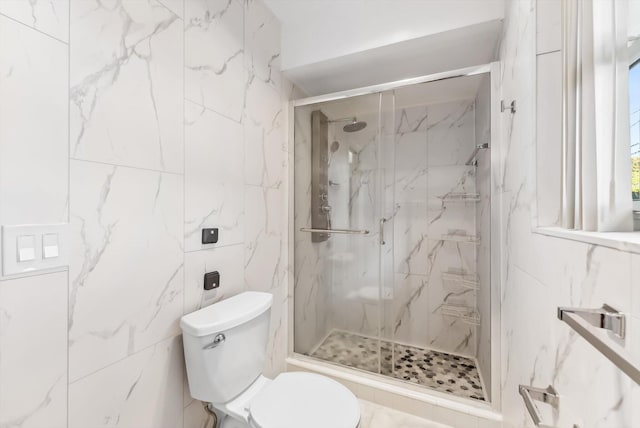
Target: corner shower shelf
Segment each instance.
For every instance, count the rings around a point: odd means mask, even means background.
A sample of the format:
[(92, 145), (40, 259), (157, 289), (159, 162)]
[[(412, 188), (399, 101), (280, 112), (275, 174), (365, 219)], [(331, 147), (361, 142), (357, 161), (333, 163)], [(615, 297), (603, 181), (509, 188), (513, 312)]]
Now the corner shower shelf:
[(450, 202), (480, 202), (480, 194), (476, 193), (452, 192), (444, 195), (445, 196), (439, 196), (435, 198), (445, 203)]
[(442, 315), (461, 319), (464, 322), (473, 325), (480, 325), (480, 316), (476, 309), (476, 308), (460, 305), (450, 305), (444, 304), (440, 306), (440, 311)]
[(442, 279), (445, 286), (452, 287), (460, 286), (469, 289), (477, 290), (479, 287), (479, 281), (476, 275), (466, 273), (462, 272), (442, 272)]
[(479, 243), (481, 239), (477, 236), (473, 235), (469, 235), (458, 233), (449, 233), (441, 236), (440, 240), (445, 241), (449, 241), (467, 243)]

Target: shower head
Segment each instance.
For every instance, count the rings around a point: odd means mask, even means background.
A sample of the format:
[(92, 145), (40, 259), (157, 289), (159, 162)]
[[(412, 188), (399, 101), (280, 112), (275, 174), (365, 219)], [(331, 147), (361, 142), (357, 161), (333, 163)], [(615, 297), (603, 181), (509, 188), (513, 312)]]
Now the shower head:
[(359, 131), (363, 129), (368, 125), (365, 121), (358, 121), (354, 116), (352, 123), (346, 124), (343, 128), (344, 132), (355, 132)]
[(348, 121), (351, 122), (343, 127), (343, 132), (356, 132), (364, 129), (368, 124), (364, 121), (358, 121), (356, 117), (350, 117), (337, 119), (328, 121), (329, 123), (342, 122)]

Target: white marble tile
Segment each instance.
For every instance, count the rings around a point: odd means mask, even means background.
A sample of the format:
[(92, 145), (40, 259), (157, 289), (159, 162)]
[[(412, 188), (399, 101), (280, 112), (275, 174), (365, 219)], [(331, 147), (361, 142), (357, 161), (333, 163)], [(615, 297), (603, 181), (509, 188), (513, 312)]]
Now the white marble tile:
[(476, 195), (476, 187), (475, 168), (464, 166), (448, 166), (446, 167), (430, 167), (427, 176), (428, 183), (427, 196), (428, 209), (427, 213), (428, 227), (428, 234), (431, 239), (437, 239), (453, 230), (462, 231), (468, 235), (476, 236), (476, 221), (475, 217), (476, 207), (476, 202), (472, 200), (468, 202), (450, 200), (446, 200), (461, 194)]
[(426, 198), (427, 188), (427, 168), (428, 164), (427, 153), (427, 132), (412, 132), (403, 134), (396, 136), (395, 161), (394, 179), (395, 183), (395, 200), (399, 202), (405, 202), (424, 203)]
[(0, 427), (13, 427), (36, 428), (40, 427), (65, 428), (67, 421), (67, 272), (57, 273), (4, 281), (0, 281), (0, 379)]
[(271, 316), (268, 347), (267, 348), (267, 355), (263, 371), (263, 374), (268, 377), (273, 378), (286, 370), (286, 364), (285, 360), (288, 355), (288, 337), (287, 289), (286, 284), (271, 291), (274, 299), (271, 311)]
[(243, 139), (242, 126), (236, 122), (198, 105), (187, 101), (185, 107), (185, 245), (187, 252), (212, 246), (201, 244), (201, 228), (206, 227), (219, 227), (219, 237), (218, 246), (242, 243), (244, 239), (243, 174)]
[(67, 101), (68, 95), (68, 50), (67, 46), (5, 17), (0, 15), (0, 102), (0, 224), (54, 223), (67, 221), (68, 187), (68, 157), (67, 153), (68, 127)]
[(72, 225), (69, 304), (69, 364), (71, 381), (79, 378), (179, 332), (178, 320), (182, 313), (183, 271), (182, 210), (183, 190), (182, 176), (78, 161), (71, 161), (71, 221)]
[(429, 273), (429, 268), (428, 249), (426, 243), (429, 224), (428, 223), (426, 204), (416, 203), (398, 204), (394, 218), (394, 233), (393, 238), (395, 266), (395, 273), (425, 275)]
[(427, 133), (428, 150), (427, 157), (429, 166), (464, 165), (475, 146), (474, 132), (475, 128), (474, 112), (474, 100), (469, 100), (428, 106)]
[(389, 303), (385, 302), (385, 308), (389, 307), (392, 317), (387, 323), (391, 323), (393, 335), (391, 336), (393, 340), (399, 343), (408, 344), (425, 348), (429, 348), (429, 329), (424, 327), (429, 326), (429, 312), (425, 309), (428, 308), (429, 288), (428, 277), (420, 275), (412, 275), (396, 274), (394, 284), (394, 293), (393, 300)]
[(271, 292), (274, 297), (270, 330), (270, 336), (267, 361), (265, 371), (272, 376), (283, 370), (287, 344), (286, 337), (286, 318), (287, 314), (286, 307), (287, 289), (286, 285), (287, 269), (282, 248), (283, 244), (285, 202), (283, 191), (279, 189), (250, 186), (245, 186), (246, 225), (245, 237), (244, 273), (245, 277), (245, 289), (250, 290)]
[(260, 79), (256, 76), (250, 76), (247, 85), (243, 125), (245, 142), (244, 171), (245, 183), (265, 187), (280, 187), (286, 175), (287, 157), (287, 149), (285, 135), (286, 131), (284, 126), (286, 111), (279, 90), (272, 85)]
[[(184, 314), (189, 313), (220, 300), (230, 297), (243, 291), (245, 287), (244, 280), (244, 244), (232, 245), (185, 253), (185, 275)], [(212, 290), (204, 290), (203, 285), (205, 272), (219, 271), (220, 275), (220, 288)]]
[(185, 97), (208, 108), (239, 122), (242, 115), (245, 82), (244, 53), (244, 15), (243, 4), (238, 0), (189, 0), (185, 4)]
[(536, 53), (538, 54), (560, 50), (561, 49), (562, 27), (562, 2), (555, 0), (537, 0), (536, 3)]
[(179, 60), (182, 56), (183, 36), (182, 21), (168, 9), (154, 0), (143, 1), (125, 0), (110, 8), (100, 2), (86, 0), (71, 3), (71, 48), (70, 101), (71, 119), (70, 154), (72, 158), (172, 172), (183, 172), (183, 87), (182, 83), (183, 71)]
[(451, 288), (443, 281), (442, 276), (444, 272), (462, 272), (473, 274), (476, 270), (475, 244), (433, 240), (428, 240), (428, 246), (429, 262), (432, 267), (429, 272), (428, 305), (429, 320), (428, 321), (429, 343), (432, 348), (467, 356), (475, 357), (477, 349), (477, 327), (456, 317), (446, 316), (441, 313), (441, 308), (443, 304), (470, 307), (476, 307), (476, 294), (474, 290), (462, 287)]
[(266, 291), (278, 288), (283, 280), (285, 266), (282, 264), (280, 247), (282, 242), (284, 202), (284, 196), (282, 190), (252, 186), (245, 186), (246, 223), (245, 236), (245, 281), (247, 288), (251, 290)]
[(64, 42), (68, 42), (69, 38), (69, 0), (2, 0), (0, 3), (0, 14), (3, 14), (24, 24)]
[(410, 428), (451, 428), (451, 426), (438, 423), (409, 414), (363, 400), (359, 400), (361, 411), (361, 428), (393, 428), (397, 427)]
[(99, 371), (70, 384), (69, 389), (69, 428), (104, 427), (111, 426), (173, 428), (183, 426), (182, 383), (184, 361), (181, 338), (178, 336), (161, 342)]
[(245, 66), (249, 72), (250, 78), (257, 79), (279, 89), (281, 84), (280, 66), (281, 58), (280, 44), (281, 40), (281, 24), (262, 0), (245, 0), (244, 38), (245, 48)]
[(160, 4), (161, 4), (168, 8), (172, 12), (182, 19), (184, 18), (184, 14), (185, 0), (158, 0)]
[(633, 316), (640, 318), (640, 255), (635, 255), (631, 255), (630, 264), (631, 262), (631, 311)]
[(397, 109), (395, 119), (395, 133), (398, 134), (427, 131), (428, 125), (428, 106), (418, 106), (416, 107), (412, 107)]

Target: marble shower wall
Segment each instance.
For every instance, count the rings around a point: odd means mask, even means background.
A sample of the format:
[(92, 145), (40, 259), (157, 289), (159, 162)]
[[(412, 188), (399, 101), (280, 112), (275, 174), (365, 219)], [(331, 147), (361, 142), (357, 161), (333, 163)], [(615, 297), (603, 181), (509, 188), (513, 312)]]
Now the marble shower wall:
[(476, 203), (447, 200), (461, 194), (475, 195), (476, 189), (475, 167), (464, 165), (475, 144), (475, 100), (467, 100), (400, 109), (396, 114), (395, 147), (395, 205), (393, 215), (394, 233), (394, 296), (389, 315), (395, 341), (475, 357), (477, 350), (477, 326), (467, 323), (461, 319), (443, 315), (441, 311), (443, 305), (476, 306), (476, 291), (443, 282), (443, 274), (449, 272), (476, 275), (478, 271), (476, 264), (476, 243), (450, 241), (446, 235), (457, 234), (476, 236)]
[[(286, 346), (286, 201), (287, 183), (286, 104), (293, 87), (279, 75), (280, 24), (260, 0), (78, 0), (42, 1), (2, 0), (0, 10), (0, 224), (70, 222), (72, 251), (69, 270), (0, 280), (0, 427), (75, 427), (124, 426), (145, 428), (202, 426), (206, 418), (200, 404), (188, 395), (178, 320), (186, 313), (245, 290), (259, 290), (274, 293), (268, 361), (264, 372), (271, 376), (284, 369)], [(214, 270), (221, 271), (221, 289), (203, 293), (202, 274)], [(220, 227), (220, 242), (210, 247), (199, 244), (201, 227)]]
[(640, 325), (640, 255), (586, 243), (532, 233), (532, 225), (537, 208), (539, 224), (548, 225), (558, 218), (557, 204), (560, 186), (559, 175), (554, 168), (558, 165), (561, 145), (561, 69), (560, 2), (545, 0), (524, 0), (507, 3), (504, 37), (500, 51), (502, 66), (502, 96), (506, 101), (517, 100), (518, 111), (514, 114), (506, 113), (501, 116), (502, 162), (499, 186), (491, 190), (502, 199), (502, 291), (501, 384), (502, 406), (506, 427), (534, 427), (518, 393), (518, 383), (543, 387), (552, 384), (562, 396), (560, 409), (552, 420), (554, 426), (569, 427), (575, 423), (581, 427), (618, 428), (637, 427), (640, 423), (638, 386), (565, 324), (556, 319), (556, 307), (561, 306), (598, 307), (605, 302), (628, 314), (630, 332), (621, 344), (640, 364), (640, 344), (638, 332)]

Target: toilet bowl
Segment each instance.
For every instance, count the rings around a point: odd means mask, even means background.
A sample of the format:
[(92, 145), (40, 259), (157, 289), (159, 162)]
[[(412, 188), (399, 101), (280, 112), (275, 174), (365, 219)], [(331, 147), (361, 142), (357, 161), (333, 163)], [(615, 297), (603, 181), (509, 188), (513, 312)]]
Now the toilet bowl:
[(262, 375), (262, 369), (266, 355), (272, 297), (269, 293), (245, 292), (182, 317), (181, 322), (189, 387), (192, 397), (207, 403), (221, 420), (220, 428), (355, 428), (359, 426), (360, 410), (356, 397), (340, 383), (321, 375), (299, 372), (280, 374), (272, 380)]

